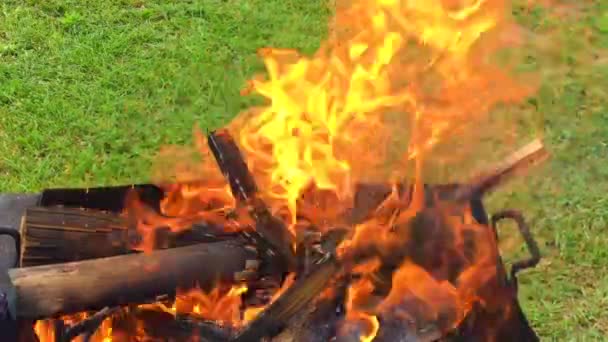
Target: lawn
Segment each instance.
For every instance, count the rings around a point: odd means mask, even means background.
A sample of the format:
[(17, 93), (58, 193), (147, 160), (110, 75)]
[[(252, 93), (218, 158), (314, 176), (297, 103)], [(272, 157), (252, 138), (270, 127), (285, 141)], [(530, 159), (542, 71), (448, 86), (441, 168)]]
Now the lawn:
[[(262, 46), (294, 47), (306, 52), (314, 52), (324, 35), (329, 9), (324, 0), (104, 0), (4, 0), (0, 6), (0, 175), (0, 191), (35, 191), (49, 187), (131, 183), (148, 180), (151, 160), (161, 145), (189, 143), (194, 122), (209, 129), (223, 125), (251, 101), (238, 95), (243, 82), (262, 67), (254, 52)], [(545, 340), (603, 340), (608, 331), (608, 167), (608, 1), (563, 1), (569, 7), (552, 0), (553, 7), (523, 6), (524, 0), (514, 9), (518, 18), (528, 29), (539, 47), (528, 51), (527, 65), (540, 71), (544, 81), (538, 93), (525, 108), (543, 114), (546, 141), (554, 157), (533, 176), (514, 182), (489, 199), (489, 208), (511, 207), (523, 209), (542, 245), (544, 259), (536, 269), (522, 274), (520, 299), (531, 322)], [(509, 254), (522, 254), (517, 249), (509, 248)]]

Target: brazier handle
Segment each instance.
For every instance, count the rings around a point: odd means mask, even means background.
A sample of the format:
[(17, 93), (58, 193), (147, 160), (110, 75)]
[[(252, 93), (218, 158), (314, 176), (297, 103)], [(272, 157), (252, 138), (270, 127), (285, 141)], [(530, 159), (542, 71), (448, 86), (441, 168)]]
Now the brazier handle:
[(512, 281), (516, 282), (516, 274), (523, 269), (534, 267), (538, 264), (541, 258), (540, 250), (536, 241), (533, 237), (527, 224), (521, 212), (514, 210), (505, 210), (494, 214), (491, 218), (491, 223), (494, 230), (496, 231), (496, 226), (499, 221), (506, 219), (512, 219), (517, 225), (518, 229), (524, 240), (530, 254), (529, 258), (515, 262), (511, 266), (510, 276)]
[(21, 251), (21, 236), (19, 232), (13, 228), (5, 227), (0, 227), (0, 236), (4, 235), (7, 236), (11, 237), (14, 241), (15, 244), (16, 254), (14, 265), (11, 267), (19, 267), (19, 262)]

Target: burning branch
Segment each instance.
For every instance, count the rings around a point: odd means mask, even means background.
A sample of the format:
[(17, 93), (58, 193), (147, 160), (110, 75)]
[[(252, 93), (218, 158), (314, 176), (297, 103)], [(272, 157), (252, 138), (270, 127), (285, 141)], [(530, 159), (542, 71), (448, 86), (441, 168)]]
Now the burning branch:
[(216, 325), (214, 322), (206, 321), (202, 321), (194, 319), (181, 317), (175, 317), (167, 312), (148, 309), (138, 307), (127, 312), (133, 315), (139, 321), (143, 323), (142, 326), (147, 335), (156, 340), (163, 340), (170, 336), (175, 341), (189, 341), (210, 342), (220, 342), (229, 341), (233, 332), (230, 327)]

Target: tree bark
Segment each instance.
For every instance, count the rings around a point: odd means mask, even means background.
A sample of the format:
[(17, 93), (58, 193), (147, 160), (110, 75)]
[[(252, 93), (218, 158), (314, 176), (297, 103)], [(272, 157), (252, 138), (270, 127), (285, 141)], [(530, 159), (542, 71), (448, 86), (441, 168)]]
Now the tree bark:
[(156, 251), (146, 254), (133, 254), (75, 262), (41, 266), (11, 269), (9, 275), (16, 289), (17, 297), (17, 317), (36, 319), (84, 311), (98, 310), (104, 307), (143, 303), (155, 300), (163, 296), (173, 296), (177, 288), (188, 289), (198, 286), (202, 289), (208, 289), (219, 282), (233, 282), (248, 266), (256, 264), (257, 254), (237, 241), (202, 244)]

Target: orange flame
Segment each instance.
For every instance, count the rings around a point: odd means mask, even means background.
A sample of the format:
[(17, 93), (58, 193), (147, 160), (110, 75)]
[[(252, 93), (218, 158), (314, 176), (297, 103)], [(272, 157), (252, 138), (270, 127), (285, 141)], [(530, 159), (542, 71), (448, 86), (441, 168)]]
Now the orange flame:
[(364, 331), (360, 337), (360, 342), (371, 342), (375, 337), (379, 329), (379, 323), (376, 316), (366, 312), (357, 308), (359, 306), (368, 299), (374, 289), (374, 287), (368, 279), (362, 279), (351, 286), (348, 290), (346, 305), (347, 314), (346, 315), (346, 320), (359, 323), (359, 325), (363, 325)]
[(256, 318), (258, 314), (260, 314), (266, 307), (274, 302), (294, 283), (296, 274), (291, 272), (286, 278), (279, 290), (274, 293), (271, 299), (267, 305), (258, 307), (248, 307), (244, 312), (244, 322), (248, 322)]
[[(195, 126), (193, 131), (196, 151), (189, 151), (185, 149), (176, 147), (168, 147), (162, 150), (155, 169), (155, 176), (157, 183), (164, 184), (165, 196), (160, 203), (160, 213), (148, 207), (140, 201), (133, 192), (127, 199), (125, 215), (131, 220), (142, 240), (134, 249), (142, 251), (150, 251), (155, 249), (155, 233), (158, 228), (164, 227), (168, 228), (173, 232), (179, 232), (190, 228), (192, 224), (203, 222), (222, 226), (228, 231), (238, 231), (251, 224), (247, 215), (237, 215), (239, 220), (227, 219), (227, 213), (235, 209), (235, 201), (231, 194), (229, 187), (223, 175), (218, 170), (202, 132)], [(193, 155), (197, 156), (201, 160), (194, 160)]]
[(240, 324), (241, 320), (241, 308), (242, 302), (241, 297), (247, 290), (247, 286), (242, 285), (238, 286), (232, 286), (227, 292), (223, 292), (217, 287), (213, 288), (210, 292), (207, 293), (199, 289), (192, 289), (185, 292), (178, 293), (175, 303), (175, 312), (179, 314), (189, 314), (203, 319), (216, 321), (220, 324)]
[[(184, 291), (178, 291), (176, 298), (172, 305), (168, 306), (162, 303), (144, 304), (138, 306), (139, 308), (164, 312), (174, 315), (182, 315), (187, 314), (205, 320), (215, 321), (219, 324), (238, 326), (246, 322), (241, 316), (242, 296), (247, 290), (246, 285), (235, 285), (226, 290), (221, 290), (222, 286), (216, 286), (209, 293), (197, 288)], [(113, 330), (112, 316), (103, 321), (100, 327), (91, 338), (91, 342), (115, 342), (122, 341), (121, 336), (124, 332)], [(54, 329), (52, 320), (41, 320), (36, 322), (34, 328), (36, 333), (41, 341), (54, 341)], [(87, 312), (74, 315), (59, 317), (68, 325), (73, 325), (89, 317)], [(138, 326), (137, 333), (137, 338), (146, 338), (146, 333), (142, 326)], [(79, 337), (75, 342), (82, 341)]]

